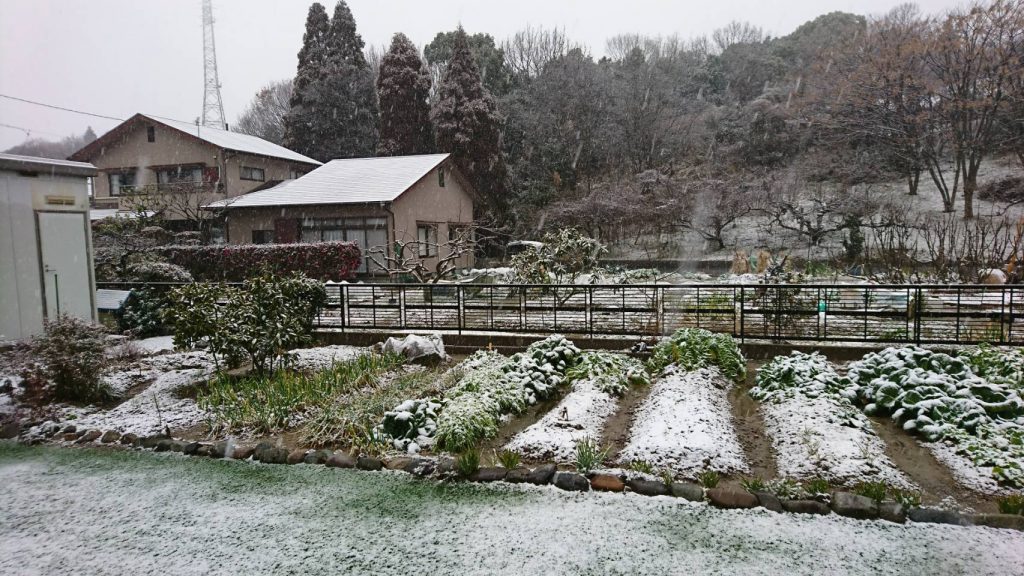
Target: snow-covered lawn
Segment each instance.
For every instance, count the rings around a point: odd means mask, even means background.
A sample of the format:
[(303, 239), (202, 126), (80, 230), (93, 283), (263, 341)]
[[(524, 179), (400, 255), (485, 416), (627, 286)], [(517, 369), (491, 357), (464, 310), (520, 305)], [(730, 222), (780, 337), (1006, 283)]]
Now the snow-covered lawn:
[(732, 422), (727, 394), (733, 384), (716, 368), (703, 368), (692, 372), (668, 372), (654, 383), (649, 396), (640, 406), (632, 426), (628, 443), (620, 455), (620, 462), (627, 464), (634, 460), (644, 460), (657, 467), (665, 467), (677, 472), (692, 475), (705, 469), (732, 474), (746, 472), (748, 467)]
[(589, 438), (597, 441), (600, 437), (606, 421), (615, 412), (618, 402), (614, 396), (598, 389), (590, 379), (575, 382), (570, 393), (554, 408), (538, 421), (518, 434), (507, 444), (506, 448), (519, 453), (528, 458), (542, 460), (553, 460), (557, 462), (574, 462), (576, 442), (584, 438)]
[(313, 466), (275, 466), (144, 453), (0, 446), (0, 574), (383, 574), (653, 574), (794, 575), (955, 574), (1016, 576), (1024, 573), (1024, 533), (1006, 530), (852, 520), (839, 517), (772, 513), (764, 510), (726, 511), (670, 498), (608, 493), (571, 494), (552, 488), (459, 484), (442, 487), (397, 473), (372, 473)]

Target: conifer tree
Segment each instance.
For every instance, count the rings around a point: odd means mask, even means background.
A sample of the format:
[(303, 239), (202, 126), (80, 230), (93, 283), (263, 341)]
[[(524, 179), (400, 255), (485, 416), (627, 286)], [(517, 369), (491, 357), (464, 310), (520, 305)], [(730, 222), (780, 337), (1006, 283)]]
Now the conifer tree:
[(298, 69), (289, 103), (290, 109), (284, 120), (285, 127), (284, 146), (302, 154), (315, 158), (320, 156), (314, 131), (317, 121), (316, 116), (318, 101), (315, 86), (322, 76), (327, 55), (326, 46), (326, 38), (331, 24), (323, 4), (315, 3), (310, 6), (307, 18), (303, 44), (298, 54)]
[(338, 0), (326, 40), (327, 56), (323, 78), (319, 87), (322, 108), (317, 112), (321, 123), (321, 160), (373, 156), (376, 149), (379, 123), (377, 98), (372, 72), (363, 54), (364, 42), (357, 32), (354, 17), (344, 0)]
[(432, 112), (438, 151), (451, 153), (456, 163), (487, 203), (484, 208), (499, 216), (506, 208), (507, 174), (501, 140), (501, 128), (503, 121), (494, 98), (483, 86), (480, 74), (471, 54), (465, 31), (460, 27), (456, 32), (452, 56), (439, 90), (439, 98)]
[(380, 113), (380, 138), (377, 151), (379, 155), (386, 156), (432, 153), (434, 146), (434, 136), (430, 118), (429, 95), (431, 84), (430, 74), (425, 67), (414, 44), (403, 33), (396, 33), (393, 38), (390, 48), (381, 61), (377, 84)]

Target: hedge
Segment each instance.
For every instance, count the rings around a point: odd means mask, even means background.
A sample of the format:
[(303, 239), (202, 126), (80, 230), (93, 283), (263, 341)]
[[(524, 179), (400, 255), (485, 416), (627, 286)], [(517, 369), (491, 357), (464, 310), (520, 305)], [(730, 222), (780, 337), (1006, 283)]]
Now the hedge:
[(315, 243), (191, 246), (165, 246), (153, 249), (169, 262), (185, 268), (198, 281), (241, 281), (259, 274), (263, 270), (284, 274), (299, 272), (312, 279), (337, 281), (351, 278), (361, 262), (361, 252), (354, 242), (322, 242)]

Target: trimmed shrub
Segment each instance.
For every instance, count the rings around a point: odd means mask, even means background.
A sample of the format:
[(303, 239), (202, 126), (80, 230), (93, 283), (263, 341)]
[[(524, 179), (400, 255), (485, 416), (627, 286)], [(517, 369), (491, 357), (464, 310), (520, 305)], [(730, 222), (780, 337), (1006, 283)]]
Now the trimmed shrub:
[(152, 288), (144, 288), (131, 291), (118, 315), (118, 326), (121, 332), (129, 334), (136, 338), (146, 338), (160, 334), (162, 330), (162, 311), (166, 303), (166, 291)]
[(362, 256), (357, 245), (351, 242), (324, 242), (316, 243), (250, 245), (174, 246), (154, 248), (153, 251), (172, 263), (189, 271), (197, 281), (241, 281), (265, 272), (280, 274), (301, 273), (312, 279), (337, 281), (351, 278), (358, 267)]
[(639, 360), (621, 354), (599, 351), (588, 351), (582, 353), (577, 364), (573, 367), (566, 371), (566, 382), (570, 383), (580, 380), (590, 379), (598, 390), (616, 396), (620, 396), (627, 390), (630, 385), (646, 385), (650, 384), (650, 378)]
[(234, 366), (244, 359), (250, 360), (257, 373), (266, 374), (288, 363), (290, 359), (288, 351), (310, 343), (313, 320), (318, 309), (327, 300), (323, 284), (297, 274), (283, 278), (266, 274), (249, 280), (240, 288), (217, 285), (191, 284), (173, 290), (170, 295), (171, 305), (164, 310), (164, 318), (175, 327), (175, 347), (188, 348), (205, 341), (214, 356), (222, 358)]
[(151, 261), (144, 261), (133, 264), (128, 267), (128, 280), (135, 282), (144, 282), (148, 283), (161, 282), (167, 282), (186, 283), (194, 281), (193, 276), (184, 268), (178, 265), (165, 262)]
[(101, 326), (62, 313), (54, 320), (45, 322), (45, 333), (32, 339), (31, 350), (40, 364), (33, 369), (50, 383), (54, 397), (58, 400), (92, 402), (109, 400), (112, 396), (109, 389), (100, 380), (105, 364), (105, 329)]

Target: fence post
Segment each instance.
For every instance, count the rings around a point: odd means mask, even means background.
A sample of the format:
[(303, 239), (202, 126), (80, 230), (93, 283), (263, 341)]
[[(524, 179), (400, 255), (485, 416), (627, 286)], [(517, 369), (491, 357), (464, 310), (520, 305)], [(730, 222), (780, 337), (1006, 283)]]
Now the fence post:
[(339, 291), (341, 314), (341, 322), (342, 332), (344, 332), (348, 323), (348, 284), (344, 284), (339, 287)]
[(458, 334), (461, 335), (462, 333), (464, 322), (464, 286), (460, 284), (456, 285), (457, 291), (457, 324)]
[(587, 286), (586, 297), (586, 307), (585, 318), (588, 331), (590, 338), (593, 338), (594, 334), (594, 329), (592, 305), (593, 297), (593, 286)]
[[(921, 316), (923, 309), (923, 294), (921, 288), (917, 287), (915, 291), (914, 318), (915, 316), (915, 344), (919, 345), (921, 341)], [(958, 313), (959, 311), (959, 303), (958, 305)]]
[[(739, 320), (740, 324), (739, 335), (742, 343), (745, 343), (745, 286), (740, 285), (739, 312)], [(735, 297), (735, 287), (734, 289), (734, 299)]]

